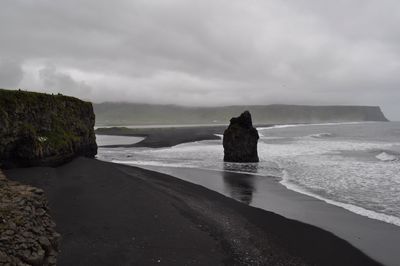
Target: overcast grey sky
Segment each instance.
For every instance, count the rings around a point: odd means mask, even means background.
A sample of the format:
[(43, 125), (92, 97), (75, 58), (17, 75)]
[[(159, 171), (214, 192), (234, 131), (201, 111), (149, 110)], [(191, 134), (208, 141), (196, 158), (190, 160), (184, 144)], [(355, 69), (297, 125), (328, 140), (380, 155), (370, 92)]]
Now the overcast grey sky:
[(390, 119), (400, 119), (400, 1), (393, 0), (189, 0), (2, 0), (0, 11), (0, 87), (50, 92), (59, 92), (97, 102), (108, 101), (120, 101), (198, 105), (262, 104), (280, 103), (295, 104), (339, 104), (380, 105)]

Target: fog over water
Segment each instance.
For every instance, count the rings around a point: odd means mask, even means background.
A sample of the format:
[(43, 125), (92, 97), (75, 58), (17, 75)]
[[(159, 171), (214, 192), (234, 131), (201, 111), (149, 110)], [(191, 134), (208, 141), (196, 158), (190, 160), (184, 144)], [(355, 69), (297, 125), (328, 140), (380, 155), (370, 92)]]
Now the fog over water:
[(178, 0), (117, 0), (112, 2), (103, 0), (42, 1), (2, 0), (0, 12), (0, 88), (19, 88), (71, 95), (97, 102), (118, 101), (194, 105), (271, 104), (275, 103), (294, 104), (335, 104), (380, 105), (389, 119), (400, 120), (400, 109), (397, 102), (400, 97), (400, 53), (399, 46), (400, 2), (393, 0), (346, 0), (335, 1), (299, 0), (279, 0), (257, 1), (221, 0), (188, 1)]

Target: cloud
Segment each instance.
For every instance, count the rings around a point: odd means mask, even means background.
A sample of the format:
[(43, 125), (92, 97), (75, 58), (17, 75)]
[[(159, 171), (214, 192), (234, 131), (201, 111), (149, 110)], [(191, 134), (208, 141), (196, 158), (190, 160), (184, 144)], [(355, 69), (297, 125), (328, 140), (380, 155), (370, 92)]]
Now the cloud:
[(266, 1), (214, 0), (195, 1), (181, 0), (118, 0), (111, 2), (105, 0), (57, 1), (44, 0), (28, 1), (5, 0), (0, 11), (0, 57), (20, 57), (25, 74), (23, 85), (30, 89), (62, 90), (66, 93), (96, 101), (134, 101), (202, 105), (288, 103), (311, 104), (347, 104), (380, 105), (389, 110), (393, 117), (400, 119), (400, 109), (392, 99), (400, 97), (400, 42), (400, 15), (400, 4), (393, 0), (342, 0), (330, 2), (314, 0), (270, 0)]
[(24, 74), (21, 66), (19, 61), (7, 59), (1, 59), (0, 57), (0, 88), (14, 88), (18, 87), (19, 84), (22, 79)]
[(92, 88), (83, 81), (77, 81), (69, 75), (65, 73), (59, 72), (54, 65), (49, 65), (39, 70), (39, 77), (45, 89), (43, 90), (55, 93), (60, 93), (70, 95), (79, 95), (83, 98), (88, 98), (92, 92)]

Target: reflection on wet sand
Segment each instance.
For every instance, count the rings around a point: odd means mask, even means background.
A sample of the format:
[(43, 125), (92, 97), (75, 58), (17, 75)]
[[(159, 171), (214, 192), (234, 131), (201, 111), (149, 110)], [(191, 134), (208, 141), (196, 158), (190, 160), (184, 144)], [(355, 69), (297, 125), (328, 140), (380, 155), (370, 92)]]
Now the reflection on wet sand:
[(224, 166), (224, 172), (222, 172), (225, 189), (230, 193), (231, 197), (239, 201), (249, 205), (252, 202), (253, 194), (255, 191), (255, 179), (253, 175), (246, 174), (238, 175), (237, 173), (227, 172), (232, 169), (228, 166)]

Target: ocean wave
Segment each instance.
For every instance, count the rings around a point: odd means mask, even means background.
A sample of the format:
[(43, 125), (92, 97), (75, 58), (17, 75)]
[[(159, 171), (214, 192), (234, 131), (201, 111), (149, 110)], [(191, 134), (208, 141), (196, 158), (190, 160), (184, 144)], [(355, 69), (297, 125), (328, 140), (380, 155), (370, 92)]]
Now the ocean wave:
[(257, 130), (264, 130), (277, 129), (295, 127), (314, 126), (327, 126), (344, 125), (361, 124), (365, 124), (376, 123), (372, 121), (362, 121), (360, 122), (343, 122), (325, 123), (315, 123), (303, 124), (305, 123), (299, 124), (290, 124), (276, 125), (268, 127), (257, 127)]
[(308, 124), (288, 124), (284, 125), (277, 125), (269, 127), (257, 127), (257, 130), (275, 129), (281, 128), (285, 128), (294, 127), (301, 126), (310, 125)]
[(317, 138), (322, 138), (331, 137), (335, 136), (331, 133), (320, 133), (316, 134), (313, 134), (306, 137)]
[(195, 165), (180, 163), (163, 162), (159, 161), (146, 161), (134, 160), (130, 161), (118, 160), (113, 159), (115, 160), (111, 160), (111, 162), (121, 164), (141, 166), (148, 166), (167, 167), (179, 167), (192, 168), (196, 168), (196, 166)]
[(392, 161), (398, 161), (400, 158), (399, 159), (398, 155), (387, 153), (389, 152), (381, 152), (381, 153), (375, 156), (378, 160), (387, 162)]
[(305, 195), (310, 196), (323, 201), (329, 204), (337, 206), (345, 209), (351, 212), (373, 219), (378, 220), (398, 226), (400, 226), (400, 218), (366, 209), (358, 206), (329, 199), (325, 198), (321, 196), (311, 192), (297, 185), (290, 182), (287, 171), (283, 169), (283, 177), (280, 183), (288, 189)]

